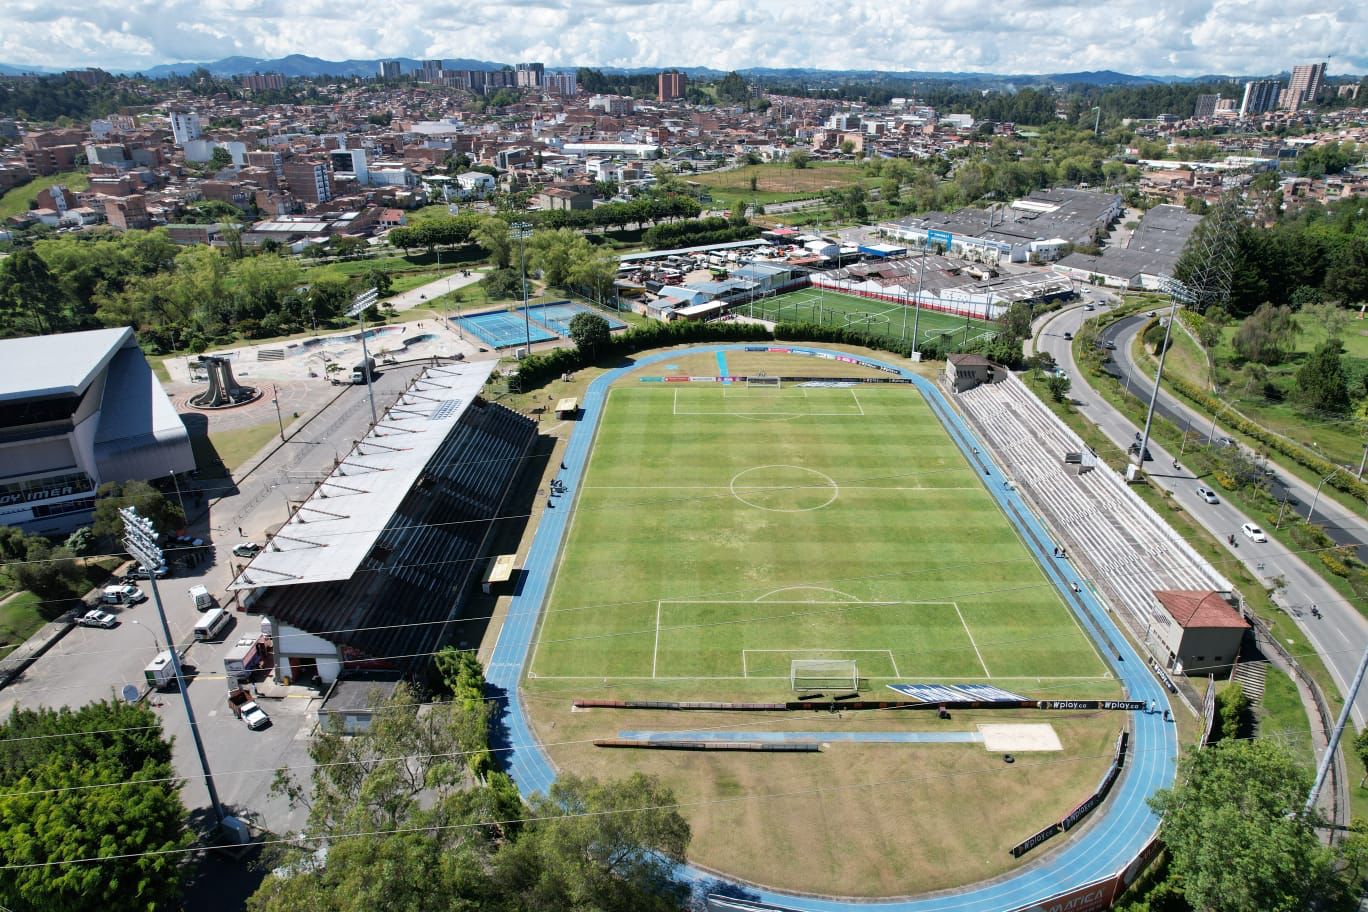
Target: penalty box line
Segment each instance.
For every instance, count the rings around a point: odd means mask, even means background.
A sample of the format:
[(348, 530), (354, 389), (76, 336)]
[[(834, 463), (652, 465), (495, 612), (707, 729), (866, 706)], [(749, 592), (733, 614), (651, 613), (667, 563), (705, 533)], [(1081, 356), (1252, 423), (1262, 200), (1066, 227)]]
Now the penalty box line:
[[(680, 390), (677, 386), (673, 391), (672, 404), (672, 415), (681, 417), (704, 416), (747, 417), (865, 417), (866, 413), (854, 389), (847, 389), (842, 391), (849, 393), (858, 411), (853, 412), (839, 411), (756, 411), (746, 412), (722, 410), (701, 411), (697, 410), (681, 410), (678, 401), (678, 394)], [(722, 398), (726, 400), (728, 391), (744, 390), (744, 387), (722, 386)], [(802, 388), (803, 398), (799, 401), (808, 402), (807, 390)], [(733, 396), (732, 399), (745, 398), (744, 396)], [(822, 379), (813, 377), (814, 382)]]
[[(651, 679), (658, 678), (658, 663), (661, 630), (688, 629), (697, 625), (682, 625), (667, 627), (662, 625), (663, 606), (668, 605), (779, 605), (846, 606), (850, 608), (896, 606), (901, 605), (950, 605), (954, 608), (964, 630), (974, 649), (987, 678), (992, 678), (956, 601), (952, 600), (834, 601), (788, 600), (714, 600), (667, 599), (658, 600), (653, 645)], [(897, 667), (890, 650), (882, 649), (814, 649), (801, 647), (788, 649), (742, 649), (743, 678), (748, 677), (744, 652), (810, 652), (819, 651), (842, 652), (888, 652), (896, 674)], [(756, 618), (755, 621), (783, 620), (781, 616), (775, 618)]]
[[(894, 679), (902, 680), (902, 676), (898, 668), (892, 649), (846, 649), (836, 648), (826, 649), (820, 648), (774, 649), (744, 648), (741, 651), (743, 678), (750, 678), (747, 657), (748, 653), (778, 653), (783, 654), (806, 653), (817, 653), (841, 655), (852, 654), (879, 654), (886, 655), (890, 663)], [(772, 679), (774, 676), (754, 676), (758, 679)]]

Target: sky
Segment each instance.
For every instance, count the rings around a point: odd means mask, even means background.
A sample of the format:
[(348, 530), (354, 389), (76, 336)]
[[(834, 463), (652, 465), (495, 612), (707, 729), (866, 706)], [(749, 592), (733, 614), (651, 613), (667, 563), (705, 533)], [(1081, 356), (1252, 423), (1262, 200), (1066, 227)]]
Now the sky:
[(503, 62), (538, 60), (550, 66), (706, 66), (724, 70), (751, 67), (1044, 73), (1107, 69), (1136, 74), (1190, 76), (1213, 73), (1259, 75), (1289, 70), (1293, 64), (1329, 59), (1331, 74), (1368, 72), (1368, 5), (1358, 0), (679, 0), (420, 0), (410, 3), (369, 0), (0, 0), (0, 63), (56, 67), (96, 66), (127, 71), (168, 62), (209, 61), (235, 55), (269, 58), (298, 53), (335, 60), (378, 57), (471, 58)]

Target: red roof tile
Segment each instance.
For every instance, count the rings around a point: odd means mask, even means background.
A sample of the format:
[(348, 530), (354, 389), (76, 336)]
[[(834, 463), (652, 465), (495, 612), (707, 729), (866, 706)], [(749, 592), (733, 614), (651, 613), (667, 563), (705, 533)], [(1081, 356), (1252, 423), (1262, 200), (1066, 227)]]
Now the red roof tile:
[(1182, 628), (1245, 628), (1250, 625), (1229, 605), (1221, 593), (1207, 590), (1160, 590), (1154, 592), (1155, 597)]

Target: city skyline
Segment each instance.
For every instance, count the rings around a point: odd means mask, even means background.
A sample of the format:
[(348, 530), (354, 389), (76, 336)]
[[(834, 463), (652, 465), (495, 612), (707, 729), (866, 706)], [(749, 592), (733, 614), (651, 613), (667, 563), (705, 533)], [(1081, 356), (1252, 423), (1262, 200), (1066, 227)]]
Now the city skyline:
[(1121, 0), (1099, 16), (1096, 5), (1073, 0), (1052, 4), (1026, 2), (1005, 10), (984, 0), (948, 0), (897, 7), (857, 0), (834, 15), (829, 6), (806, 0), (779, 3), (772, 0), (666, 0), (648, 5), (640, 0), (521, 0), (475, 8), (446, 2), (388, 8), (384, 20), (376, 21), (373, 8), (356, 2), (242, 0), (216, 9), (179, 0), (148, 2), (3, 0), (0, 61), (17, 66), (93, 66), (123, 71), (236, 56), (271, 58), (297, 53), (333, 60), (406, 57), (420, 59), (545, 60), (548, 67), (707, 67), (723, 71), (753, 67), (888, 71), (923, 70), (1027, 75), (1098, 70), (1182, 78), (1207, 74), (1258, 75), (1306, 61), (1329, 60), (1328, 75), (1368, 72), (1368, 32), (1357, 10), (1293, 2), (1269, 8), (1223, 0), (1207, 2)]

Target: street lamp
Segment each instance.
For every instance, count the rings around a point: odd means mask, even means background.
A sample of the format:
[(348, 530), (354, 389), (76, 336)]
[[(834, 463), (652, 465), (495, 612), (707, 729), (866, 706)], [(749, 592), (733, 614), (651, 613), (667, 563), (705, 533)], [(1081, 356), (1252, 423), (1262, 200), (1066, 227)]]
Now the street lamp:
[(1325, 483), (1338, 472), (1342, 467), (1336, 466), (1330, 473), (1321, 480), (1316, 490), (1306, 518), (1306, 523), (1310, 522), (1315, 510), (1321, 490)]
[(524, 357), (531, 355), (530, 320), (526, 281), (526, 270), (525, 239), (530, 236), (532, 225), (526, 222), (521, 221), (510, 224), (511, 236), (519, 242), (520, 278), (522, 305), (525, 321), (525, 342)]
[(143, 626), (138, 619), (130, 619), (132, 624), (137, 625), (143, 629), (146, 629), (152, 637), (154, 644), (154, 651), (159, 654), (161, 652), (160, 645), (155, 632), (152, 628)]
[(283, 443), (285, 440), (285, 436), (283, 426), (283, 419), (278, 399), (278, 387), (273, 385), (273, 397), (271, 402), (275, 407), (277, 415), (280, 437)]
[(159, 593), (156, 569), (164, 564), (164, 551), (156, 544), (157, 534), (150, 521), (140, 516), (135, 507), (126, 507), (118, 510), (123, 523), (125, 536), (122, 542), (126, 550), (146, 568), (152, 597), (163, 631), (177, 687), (181, 697), (191, 736), (196, 749), (215, 816), (220, 827), (224, 822), (225, 813), (219, 799), (188, 693), (187, 683)]
[(356, 316), (358, 320), (363, 351), (363, 371), (366, 383), (373, 426), (378, 423), (373, 391), (371, 362), (367, 344), (367, 331), (364, 319), (364, 311), (375, 304), (378, 299), (378, 289), (373, 287), (357, 295), (353, 300), (353, 306), (348, 312), (348, 316)]

